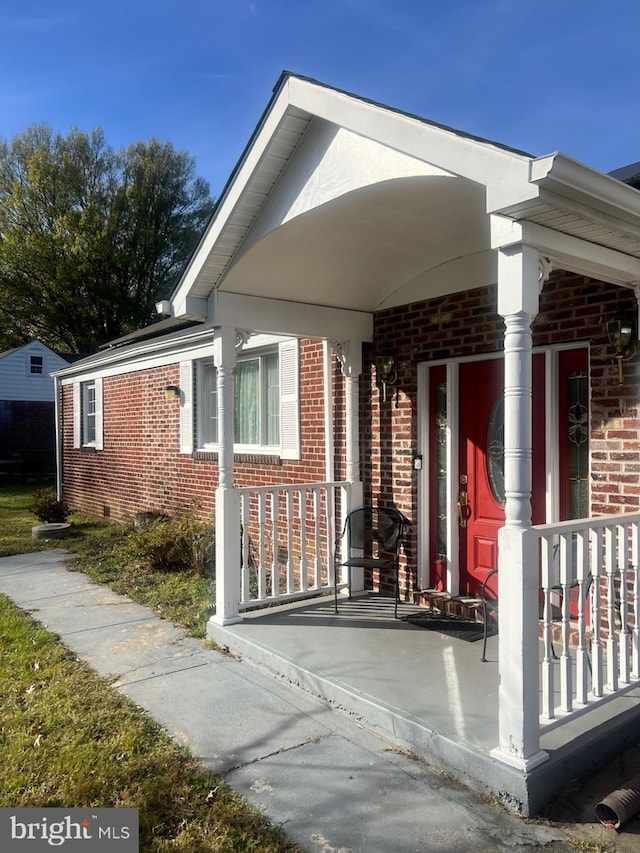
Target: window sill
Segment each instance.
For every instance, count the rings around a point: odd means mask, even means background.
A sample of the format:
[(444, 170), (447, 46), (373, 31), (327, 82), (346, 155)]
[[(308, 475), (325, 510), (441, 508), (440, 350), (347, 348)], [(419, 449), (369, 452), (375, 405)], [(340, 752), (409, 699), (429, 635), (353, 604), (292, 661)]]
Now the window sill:
[[(241, 464), (281, 466), (282, 462), (279, 452), (267, 453), (258, 451), (254, 452), (242, 451), (234, 452), (234, 464)], [(198, 449), (194, 452), (193, 458), (198, 461), (218, 462), (219, 455), (217, 450)]]

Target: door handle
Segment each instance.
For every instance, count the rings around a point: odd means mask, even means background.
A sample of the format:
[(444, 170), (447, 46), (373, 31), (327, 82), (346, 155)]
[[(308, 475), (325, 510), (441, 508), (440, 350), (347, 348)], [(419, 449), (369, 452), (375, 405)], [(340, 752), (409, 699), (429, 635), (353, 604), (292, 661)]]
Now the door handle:
[(468, 500), (468, 493), (464, 491), (459, 492), (457, 505), (460, 527), (467, 527), (467, 520), (470, 514), (470, 510)]

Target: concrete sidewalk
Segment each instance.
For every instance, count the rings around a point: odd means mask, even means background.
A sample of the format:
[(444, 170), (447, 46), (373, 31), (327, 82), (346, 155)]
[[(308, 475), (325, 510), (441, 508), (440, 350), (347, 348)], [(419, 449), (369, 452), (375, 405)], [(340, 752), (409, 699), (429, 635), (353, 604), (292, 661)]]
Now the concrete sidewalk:
[(0, 559), (0, 590), (61, 638), (65, 645), (102, 675), (118, 676), (114, 686), (149, 713), (208, 768), (219, 775), (306, 850), (321, 853), (414, 853), (418, 851), (502, 851), (544, 847), (549, 851), (570, 851), (566, 835), (557, 828), (516, 818), (393, 747), (328, 705), (233, 657), (205, 647), (203, 641), (187, 637), (183, 631), (127, 598), (89, 580), (86, 576), (65, 570), (65, 552), (52, 550)]

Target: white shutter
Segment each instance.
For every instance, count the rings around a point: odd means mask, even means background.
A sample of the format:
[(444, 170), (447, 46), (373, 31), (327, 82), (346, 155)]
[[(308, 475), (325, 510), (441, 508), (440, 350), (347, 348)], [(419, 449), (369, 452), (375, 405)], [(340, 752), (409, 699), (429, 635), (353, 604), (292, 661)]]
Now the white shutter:
[(194, 446), (193, 390), (193, 361), (180, 362), (180, 454), (192, 454)]
[(282, 459), (300, 459), (300, 412), (299, 389), (300, 382), (299, 371), (299, 342), (296, 338), (279, 344), (280, 398), (280, 433), (281, 455)]
[(81, 430), (82, 419), (81, 396), (81, 383), (76, 381), (72, 384), (73, 398), (73, 448), (80, 448), (82, 439)]
[(103, 434), (104, 430), (103, 405), (103, 378), (97, 378), (94, 380), (95, 384), (95, 450), (102, 450), (104, 446), (104, 441)]

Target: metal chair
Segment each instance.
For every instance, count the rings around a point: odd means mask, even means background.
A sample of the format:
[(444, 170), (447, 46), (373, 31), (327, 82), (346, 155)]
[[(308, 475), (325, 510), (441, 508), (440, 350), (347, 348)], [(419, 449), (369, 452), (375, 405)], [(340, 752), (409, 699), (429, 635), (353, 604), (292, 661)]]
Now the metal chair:
[[(405, 529), (411, 522), (397, 509), (366, 506), (349, 512), (342, 531), (335, 541), (334, 584), (335, 613), (338, 613), (338, 579), (339, 569), (342, 565), (347, 568), (347, 589), (351, 600), (351, 568), (377, 569), (381, 571), (392, 571), (395, 575), (395, 608), (394, 615), (396, 619), (399, 599), (399, 552)], [(339, 561), (338, 554), (344, 557), (340, 547), (346, 536), (347, 550), (346, 559)]]
[(490, 571), (485, 578), (482, 585), (481, 594), (483, 613), (483, 649), (481, 658), (482, 662), (486, 662), (486, 650), (489, 626), (489, 617), (491, 616), (495, 623), (497, 621), (499, 602), (497, 589), (492, 585), (491, 580), (499, 574), (497, 568)]

